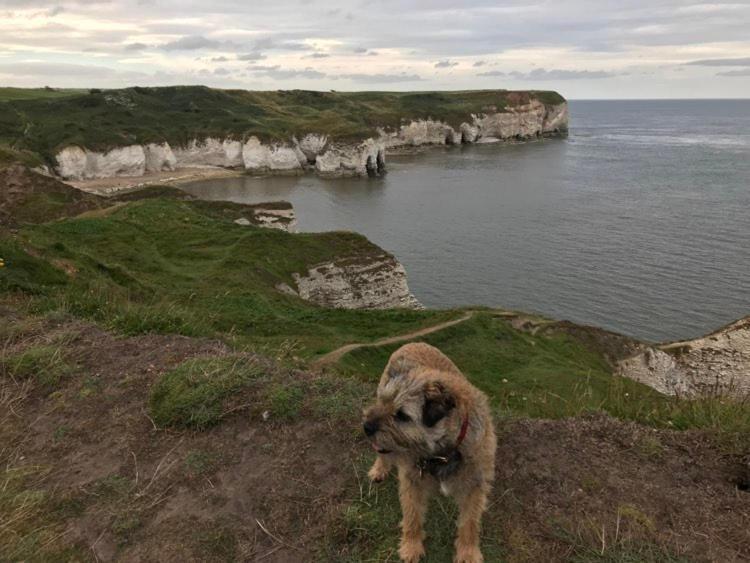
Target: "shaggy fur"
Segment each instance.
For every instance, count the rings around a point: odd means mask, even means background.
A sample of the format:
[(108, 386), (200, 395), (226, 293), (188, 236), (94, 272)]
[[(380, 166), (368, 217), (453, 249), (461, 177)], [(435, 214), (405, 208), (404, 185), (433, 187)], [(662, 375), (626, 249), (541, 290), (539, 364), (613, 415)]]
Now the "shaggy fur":
[[(378, 482), (386, 478), (392, 467), (397, 467), (403, 519), (399, 555), (406, 563), (416, 563), (425, 554), (423, 524), (429, 496), (438, 490), (454, 498), (459, 507), (455, 563), (478, 563), (484, 561), (479, 546), (480, 524), (493, 478), (496, 443), (493, 421), (485, 395), (469, 383), (452, 361), (435, 348), (423, 343), (412, 343), (402, 347), (392, 355), (379, 383), (375, 404), (364, 412), (364, 428), (378, 456), (369, 473), (370, 480)], [(465, 419), (468, 423), (464, 439), (457, 445)]]

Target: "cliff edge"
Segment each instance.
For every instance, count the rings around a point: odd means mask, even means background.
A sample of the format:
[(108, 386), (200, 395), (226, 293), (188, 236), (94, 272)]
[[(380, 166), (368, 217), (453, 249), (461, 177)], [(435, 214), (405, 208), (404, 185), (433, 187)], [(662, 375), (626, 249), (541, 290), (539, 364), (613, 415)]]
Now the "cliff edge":
[(10, 118), (0, 124), (0, 142), (39, 155), (64, 180), (84, 180), (122, 176), (135, 177), (150, 173), (197, 167), (220, 167), (241, 169), (253, 173), (300, 174), (309, 170), (324, 176), (375, 176), (384, 173), (387, 151), (404, 147), (516, 141), (567, 134), (568, 112), (566, 100), (555, 92), (498, 90), (442, 92), (357, 92), (351, 93), (296, 91), (258, 92), (217, 90), (201, 87), (135, 88), (119, 90), (93, 91), (53, 100), (13, 100), (0, 103)]

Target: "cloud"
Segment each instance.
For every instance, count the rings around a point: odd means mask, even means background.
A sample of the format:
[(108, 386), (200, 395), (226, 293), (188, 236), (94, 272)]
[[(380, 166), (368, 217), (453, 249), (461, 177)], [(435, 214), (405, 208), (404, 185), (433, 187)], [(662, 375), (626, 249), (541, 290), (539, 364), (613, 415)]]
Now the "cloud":
[(226, 76), (232, 73), (231, 72), (231, 71), (223, 67), (216, 68), (213, 72), (214, 75), (222, 76)]
[(458, 63), (454, 61), (449, 60), (445, 59), (447, 60), (442, 60), (434, 64), (435, 69), (436, 68), (448, 68), (458, 66)]
[[(603, 71), (575, 70), (565, 70), (557, 69), (547, 70), (540, 68), (525, 73), (517, 71), (509, 72), (508, 76), (518, 79), (534, 81), (544, 81), (557, 80), (561, 81), (568, 80), (595, 79), (602, 79), (615, 76), (614, 73)], [(488, 72), (484, 75), (491, 75)]]
[(51, 63), (32, 61), (30, 62), (24, 62), (0, 64), (0, 74), (11, 74), (17, 76), (41, 76), (52, 78), (74, 76), (80, 76), (85, 78), (113, 76), (118, 72), (111, 68), (94, 65), (87, 65), (64, 63)]
[(325, 53), (316, 52), (311, 54), (303, 56), (303, 58), (319, 59), (324, 58), (328, 58), (332, 55)]
[(326, 77), (326, 74), (309, 67), (302, 69), (286, 69), (279, 66), (281, 65), (252, 65), (247, 69), (256, 74), (264, 75), (270, 78), (278, 80), (287, 80), (296, 78), (309, 79), (321, 79)]
[(750, 66), (750, 58), (728, 58), (726, 59), (711, 59), (699, 60), (686, 63), (687, 65), (717, 67), (730, 66)]
[(241, 61), (255, 61), (267, 59), (265, 55), (259, 52), (251, 52), (241, 55), (237, 55), (237, 59)]
[(717, 76), (726, 77), (750, 77), (750, 68), (746, 68), (744, 69), (721, 72), (717, 73)]
[(488, 77), (499, 76), (506, 76), (506, 73), (501, 71), (496, 70), (494, 71), (490, 71), (479, 73), (478, 76)]
[(311, 47), (305, 43), (300, 41), (283, 40), (273, 37), (268, 37), (258, 40), (254, 44), (254, 50), (267, 50), (290, 51), (304, 51), (311, 50)]
[(185, 36), (179, 39), (161, 45), (161, 49), (169, 51), (184, 50), (214, 49), (222, 46), (219, 41), (212, 40), (200, 35), (194, 35), (192, 36)]
[(230, 59), (224, 56), (217, 56), (219, 57), (214, 57), (209, 60), (212, 62), (226, 62), (230, 60)]
[(391, 83), (414, 82), (425, 80), (423, 78), (415, 74), (408, 74), (404, 73), (400, 74), (376, 74), (354, 73), (349, 74), (343, 74), (336, 76), (330, 76), (334, 79), (341, 79), (350, 80), (356, 82), (362, 82), (375, 84), (378, 83), (387, 84)]
[[(380, 0), (377, 9), (365, 10), (346, 0), (249, 2), (245, 0), (190, 1), (178, 0), (0, 0), (0, 61), (22, 63), (27, 60), (109, 66), (119, 73), (116, 78), (93, 79), (83, 70), (66, 78), (68, 84), (121, 86), (123, 77), (135, 69), (147, 75), (146, 82), (199, 79), (199, 69), (225, 66), (233, 71), (229, 77), (201, 74), (214, 84), (226, 84), (243, 76), (229, 64), (236, 60), (278, 65), (276, 72), (313, 72), (329, 73), (318, 85), (324, 89), (337, 85), (331, 72), (315, 65), (316, 59), (330, 61), (338, 74), (366, 76), (349, 85), (404, 82), (405, 89), (411, 86), (404, 77), (425, 78), (416, 84), (427, 89), (471, 89), (491, 78), (477, 78), (477, 73), (496, 69), (515, 70), (520, 74), (506, 78), (563, 89), (567, 97), (739, 97), (747, 95), (745, 80), (706, 80), (704, 68), (743, 74), (750, 51), (747, 23), (750, 19), (750, 2), (743, 0), (654, 0), (602, 1), (592, 10), (590, 0), (544, 3), (519, 0), (463, 0)], [(3, 76), (3, 85), (44, 85), (47, 77), (43, 74), (29, 79), (10, 74)], [(253, 88), (273, 87), (260, 70), (243, 79), (241, 85)], [(594, 80), (629, 71), (639, 74), (639, 81)], [(208, 61), (219, 54), (230, 61)], [(313, 53), (331, 54), (325, 60)], [(545, 75), (532, 72), (543, 66)], [(132, 60), (141, 52), (150, 56)]]

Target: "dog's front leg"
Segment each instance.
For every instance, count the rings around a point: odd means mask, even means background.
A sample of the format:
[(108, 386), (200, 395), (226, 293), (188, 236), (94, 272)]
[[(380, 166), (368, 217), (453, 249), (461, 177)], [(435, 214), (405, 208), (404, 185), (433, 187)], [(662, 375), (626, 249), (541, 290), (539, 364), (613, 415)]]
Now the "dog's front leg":
[(372, 482), (381, 482), (385, 480), (393, 465), (392, 461), (384, 455), (377, 455), (375, 462), (368, 472), (368, 476)]
[(423, 544), (424, 538), (423, 523), (427, 506), (428, 494), (426, 484), (414, 469), (399, 466), (399, 492), (402, 511), (402, 536), (399, 550), (399, 554), (402, 560), (407, 563), (417, 563), (425, 553)]
[(455, 544), (456, 550), (454, 563), (483, 563), (483, 557), (479, 547), (480, 539), (481, 519), (487, 503), (487, 492), (481, 487), (475, 487), (456, 498), (459, 508), (459, 515), (457, 524), (458, 530)]

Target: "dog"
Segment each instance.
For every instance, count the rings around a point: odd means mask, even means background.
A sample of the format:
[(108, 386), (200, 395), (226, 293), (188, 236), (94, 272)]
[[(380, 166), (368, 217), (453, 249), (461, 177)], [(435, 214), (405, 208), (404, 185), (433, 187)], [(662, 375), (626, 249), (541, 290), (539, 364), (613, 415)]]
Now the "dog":
[(425, 343), (409, 343), (392, 354), (379, 382), (375, 404), (365, 410), (363, 418), (364, 431), (378, 455), (368, 475), (372, 482), (382, 482), (395, 465), (398, 473), (400, 502), (402, 510), (400, 557), (405, 563), (417, 563), (425, 554), (423, 525), (429, 497), (438, 490), (456, 501), (459, 508), (454, 562), (459, 563), (480, 563), (484, 560), (479, 547), (481, 520), (494, 476), (496, 441), (494, 426), (487, 398), (465, 378), (455, 364), (439, 350)]

